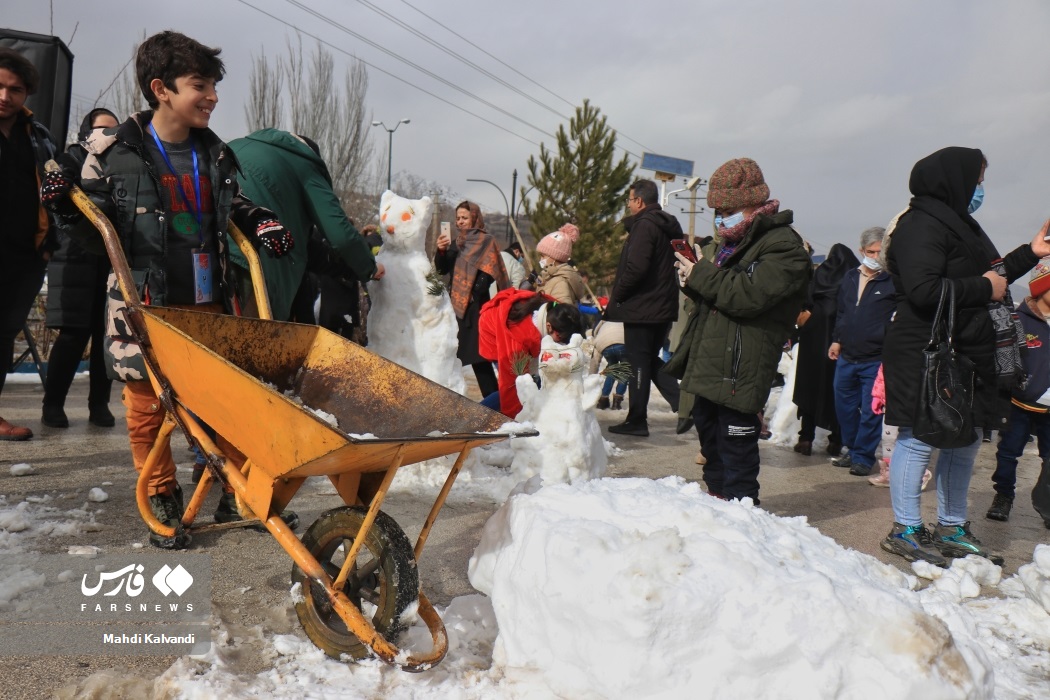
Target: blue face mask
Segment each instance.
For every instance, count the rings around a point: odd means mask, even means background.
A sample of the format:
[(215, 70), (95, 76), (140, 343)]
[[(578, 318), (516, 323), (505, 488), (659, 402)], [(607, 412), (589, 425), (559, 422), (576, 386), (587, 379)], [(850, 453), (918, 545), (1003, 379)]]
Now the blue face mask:
[(971, 201), (968, 206), (968, 213), (972, 214), (978, 210), (983, 202), (984, 196), (983, 184), (978, 184), (975, 190)]
[(714, 221), (717, 228), (731, 228), (740, 224), (744, 219), (744, 215), (741, 211), (727, 217), (723, 217), (719, 215), (716, 215)]

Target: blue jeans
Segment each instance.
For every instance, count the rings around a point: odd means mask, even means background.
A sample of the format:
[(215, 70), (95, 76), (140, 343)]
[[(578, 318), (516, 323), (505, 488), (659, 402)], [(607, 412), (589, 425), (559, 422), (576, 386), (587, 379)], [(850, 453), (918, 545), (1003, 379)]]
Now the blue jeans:
[(875, 452), (881, 439), (882, 427), (882, 416), (872, 413), (872, 389), (881, 363), (877, 361), (869, 362), (851, 362), (841, 357), (837, 360), (834, 381), (835, 409), (841, 432), (842, 443), (850, 447), (850, 457), (853, 463), (871, 468), (875, 461)]
[[(609, 346), (602, 352), (602, 356), (610, 365), (626, 361), (626, 349), (624, 344), (617, 343)], [(616, 384), (616, 394), (621, 396), (626, 393), (627, 386), (627, 382), (616, 382), (612, 376), (606, 376), (601, 395), (608, 398), (612, 390), (614, 383)]]
[(1029, 436), (1033, 431), (1037, 437), (1038, 450), (1041, 462), (1050, 457), (1050, 413), (1039, 413), (1028, 411), (1012, 404), (1008, 426), (1000, 432), (1000, 439), (996, 454), (997, 466), (992, 478), (996, 492), (1013, 499), (1015, 494), (1016, 474), (1018, 461), (1024, 450)]
[[(918, 526), (923, 524), (920, 508), (921, 483), (925, 471), (929, 466), (934, 448), (912, 436), (912, 428), (901, 426), (899, 431), (890, 466), (890, 489), (895, 521), (903, 525)], [(938, 505), (938, 522), (943, 525), (963, 525), (967, 520), (967, 498), (969, 485), (976, 456), (981, 444), (981, 437), (979, 433), (974, 442), (966, 447), (940, 451), (935, 470), (936, 474)]]

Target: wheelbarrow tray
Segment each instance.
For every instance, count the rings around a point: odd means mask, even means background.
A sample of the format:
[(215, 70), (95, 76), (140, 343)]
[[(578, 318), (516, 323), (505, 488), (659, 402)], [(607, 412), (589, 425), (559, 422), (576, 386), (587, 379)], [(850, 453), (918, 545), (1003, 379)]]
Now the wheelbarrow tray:
[[(508, 420), (505, 416), (377, 355), (328, 330), (314, 326), (161, 307), (140, 307), (152, 352), (176, 400), (251, 458), (254, 467), (272, 479), (385, 470), (400, 447), (402, 465), (460, 452), (465, 448), (505, 439), (509, 433), (497, 433)], [(311, 409), (333, 416), (339, 427), (332, 426)]]

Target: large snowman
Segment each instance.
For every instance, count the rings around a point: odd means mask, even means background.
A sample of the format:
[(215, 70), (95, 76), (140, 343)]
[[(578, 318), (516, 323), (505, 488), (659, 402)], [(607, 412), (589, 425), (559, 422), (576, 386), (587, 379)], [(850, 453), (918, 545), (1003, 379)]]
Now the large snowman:
[(432, 293), (439, 288), (428, 279), (433, 267), (425, 252), (425, 239), (433, 202), (428, 196), (415, 201), (401, 197), (388, 190), (382, 194), (380, 206), (380, 228), (383, 238), (383, 245), (376, 259), (385, 267), (385, 275), (381, 281), (369, 283), (372, 306), (368, 319), (369, 349), (376, 353), (460, 394), (465, 392), (462, 365), (456, 356), (458, 326), (449, 296), (442, 287), (437, 295)]

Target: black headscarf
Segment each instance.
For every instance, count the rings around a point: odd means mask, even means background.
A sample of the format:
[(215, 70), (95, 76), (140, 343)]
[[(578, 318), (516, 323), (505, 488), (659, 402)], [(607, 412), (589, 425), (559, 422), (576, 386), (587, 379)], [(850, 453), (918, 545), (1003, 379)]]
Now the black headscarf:
[(927, 156), (916, 163), (911, 172), (909, 183), (909, 189), (914, 196), (913, 205), (923, 198), (929, 198), (941, 202), (957, 215), (971, 230), (980, 231), (980, 226), (967, 211), (979, 180), (982, 166), (986, 161), (980, 149), (957, 147), (947, 147)]
[(93, 129), (93, 122), (100, 114), (106, 114), (114, 118), (119, 124), (120, 120), (113, 112), (105, 108), (94, 108), (86, 115), (81, 124), (77, 135), (78, 141), (84, 141), (90, 134)]
[(816, 268), (811, 284), (811, 294), (814, 302), (821, 298), (837, 299), (838, 291), (847, 271), (858, 266), (859, 262), (854, 253), (845, 245), (836, 242), (831, 248), (825, 260)]

